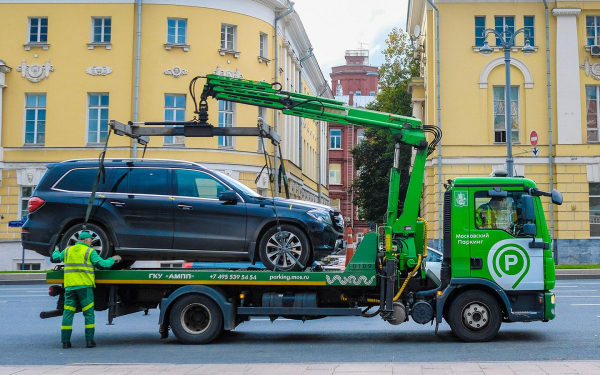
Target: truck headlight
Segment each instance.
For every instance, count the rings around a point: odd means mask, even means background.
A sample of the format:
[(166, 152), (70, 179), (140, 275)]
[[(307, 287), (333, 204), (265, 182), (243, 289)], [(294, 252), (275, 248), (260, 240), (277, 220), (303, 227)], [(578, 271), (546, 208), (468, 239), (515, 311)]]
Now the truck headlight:
[(308, 215), (318, 220), (327, 224), (332, 225), (332, 221), (329, 212), (321, 210), (315, 209), (314, 209), (307, 212)]

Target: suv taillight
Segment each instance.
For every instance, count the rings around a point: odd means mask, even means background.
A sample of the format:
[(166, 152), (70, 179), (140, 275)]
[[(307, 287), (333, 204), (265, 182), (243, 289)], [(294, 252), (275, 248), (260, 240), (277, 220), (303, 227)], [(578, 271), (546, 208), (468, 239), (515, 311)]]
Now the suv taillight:
[(35, 212), (37, 210), (42, 206), (46, 203), (45, 202), (42, 198), (37, 197), (33, 197), (29, 199), (28, 204), (28, 212), (31, 213)]

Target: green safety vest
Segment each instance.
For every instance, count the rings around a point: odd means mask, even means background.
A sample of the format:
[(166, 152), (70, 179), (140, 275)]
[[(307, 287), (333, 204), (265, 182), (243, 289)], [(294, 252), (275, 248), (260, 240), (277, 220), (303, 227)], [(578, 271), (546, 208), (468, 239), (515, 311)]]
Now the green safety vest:
[(91, 262), (90, 257), (91, 253), (95, 249), (82, 244), (76, 244), (65, 250), (64, 261), (65, 265), (64, 270), (64, 283), (65, 287), (86, 286), (95, 287), (95, 277), (94, 266)]

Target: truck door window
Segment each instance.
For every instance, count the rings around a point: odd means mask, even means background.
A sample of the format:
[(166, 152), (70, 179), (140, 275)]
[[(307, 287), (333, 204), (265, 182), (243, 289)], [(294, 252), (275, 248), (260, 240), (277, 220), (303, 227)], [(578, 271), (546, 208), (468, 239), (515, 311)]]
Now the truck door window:
[(508, 196), (504, 198), (487, 196), (487, 191), (480, 191), (475, 193), (475, 226), (477, 229), (490, 230), (502, 230), (516, 237), (521, 237), (522, 233), (523, 221), (521, 217), (521, 198), (524, 192), (508, 192)]
[(219, 194), (224, 191), (230, 189), (208, 174), (196, 171), (188, 170), (176, 170), (177, 190), (177, 195), (191, 197), (213, 199), (219, 199)]

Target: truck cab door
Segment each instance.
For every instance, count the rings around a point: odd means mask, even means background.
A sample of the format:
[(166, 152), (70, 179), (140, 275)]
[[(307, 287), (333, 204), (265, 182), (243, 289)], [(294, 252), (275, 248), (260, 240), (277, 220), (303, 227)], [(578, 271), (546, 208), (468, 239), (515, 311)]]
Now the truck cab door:
[[(533, 239), (522, 234), (524, 221), (521, 217), (521, 197), (526, 193), (522, 190), (507, 190), (504, 197), (494, 196), (490, 198), (489, 188), (471, 188), (473, 202), (471, 216), (472, 216), (469, 240), (471, 277), (488, 279), (495, 282), (505, 290), (544, 290), (543, 249), (529, 247)], [(543, 242), (540, 237), (535, 242)]]

